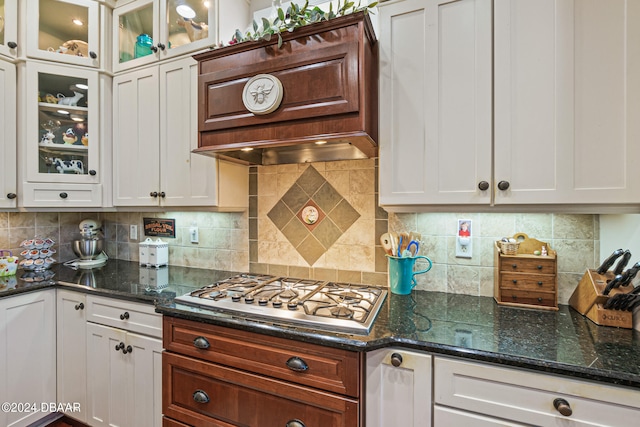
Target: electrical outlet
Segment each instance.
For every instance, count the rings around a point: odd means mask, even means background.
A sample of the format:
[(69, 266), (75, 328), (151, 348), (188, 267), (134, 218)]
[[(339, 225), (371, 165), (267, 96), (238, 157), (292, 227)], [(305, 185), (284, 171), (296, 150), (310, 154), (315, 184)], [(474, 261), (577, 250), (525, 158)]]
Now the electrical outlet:
[(193, 226), (189, 228), (190, 242), (193, 243), (198, 243), (199, 241), (199, 235), (198, 228), (197, 226)]
[(458, 230), (455, 241), (455, 256), (458, 258), (472, 258), (472, 226), (472, 221), (467, 219), (459, 219), (457, 224)]
[(129, 239), (132, 240), (137, 240), (138, 238), (138, 232), (137, 225), (130, 225), (130, 230)]

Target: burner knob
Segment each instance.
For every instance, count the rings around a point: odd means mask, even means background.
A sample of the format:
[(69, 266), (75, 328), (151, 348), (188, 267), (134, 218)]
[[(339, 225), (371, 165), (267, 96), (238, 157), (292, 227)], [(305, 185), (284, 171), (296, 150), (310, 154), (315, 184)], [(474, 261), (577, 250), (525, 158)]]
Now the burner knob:
[(254, 297), (252, 296), (246, 296), (245, 299), (245, 303), (248, 304), (252, 304), (254, 301)]
[(304, 423), (301, 420), (297, 419), (293, 419), (286, 423), (285, 427), (306, 427)]
[(280, 300), (276, 301), (272, 301), (274, 302), (272, 304), (274, 308), (278, 308), (282, 307), (282, 301), (278, 301)]
[(395, 367), (400, 367), (403, 361), (402, 355), (398, 353), (393, 353), (391, 356), (391, 364)]
[(291, 310), (296, 310), (298, 309), (298, 305), (297, 302), (293, 301), (287, 304), (288, 309)]
[(259, 298), (258, 304), (261, 306), (266, 306), (268, 302), (269, 301), (265, 298), (261, 298), (260, 300)]
[(304, 360), (298, 357), (294, 356), (287, 360), (286, 364), (288, 368), (294, 371), (298, 372), (302, 372), (307, 371), (309, 367), (308, 366)]
[(241, 298), (240, 297), (239, 295), (234, 295), (231, 297), (233, 302), (239, 302)]

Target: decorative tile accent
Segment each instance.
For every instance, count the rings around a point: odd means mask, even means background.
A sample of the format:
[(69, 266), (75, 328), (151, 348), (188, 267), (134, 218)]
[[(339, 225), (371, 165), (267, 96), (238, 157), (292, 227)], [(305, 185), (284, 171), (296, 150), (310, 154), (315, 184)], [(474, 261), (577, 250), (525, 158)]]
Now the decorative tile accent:
[[(298, 179), (284, 193), (282, 197), (266, 215), (294, 247), (309, 265), (313, 265), (360, 217), (358, 211), (312, 166), (308, 166)], [(312, 224), (307, 224), (304, 220), (302, 210), (309, 206), (314, 206), (318, 211), (318, 220)]]

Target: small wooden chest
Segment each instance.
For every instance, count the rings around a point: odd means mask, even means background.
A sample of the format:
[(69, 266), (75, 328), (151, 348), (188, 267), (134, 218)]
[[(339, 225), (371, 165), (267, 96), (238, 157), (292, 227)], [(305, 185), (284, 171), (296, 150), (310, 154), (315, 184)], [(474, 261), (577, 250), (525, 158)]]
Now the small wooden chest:
[[(517, 233), (514, 237), (519, 243), (517, 253), (512, 255), (503, 254), (498, 241), (494, 246), (495, 260), (494, 289), (494, 298), (498, 304), (550, 310), (558, 310), (557, 279), (557, 253), (549, 247), (547, 243), (530, 238), (525, 233)], [(543, 246), (546, 250), (547, 255), (535, 255), (534, 251), (542, 251)]]

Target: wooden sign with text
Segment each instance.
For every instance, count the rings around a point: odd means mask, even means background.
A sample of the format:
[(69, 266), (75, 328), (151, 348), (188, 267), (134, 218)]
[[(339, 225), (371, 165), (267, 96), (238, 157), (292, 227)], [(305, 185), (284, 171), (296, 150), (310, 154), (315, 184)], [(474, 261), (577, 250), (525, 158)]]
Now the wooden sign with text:
[(175, 238), (175, 219), (144, 218), (143, 217), (144, 231), (144, 236), (153, 236)]

